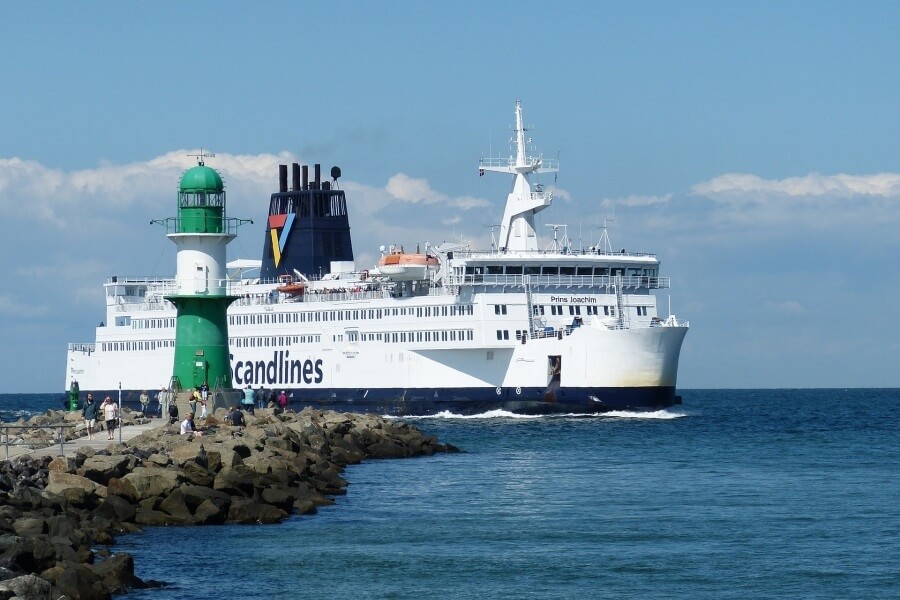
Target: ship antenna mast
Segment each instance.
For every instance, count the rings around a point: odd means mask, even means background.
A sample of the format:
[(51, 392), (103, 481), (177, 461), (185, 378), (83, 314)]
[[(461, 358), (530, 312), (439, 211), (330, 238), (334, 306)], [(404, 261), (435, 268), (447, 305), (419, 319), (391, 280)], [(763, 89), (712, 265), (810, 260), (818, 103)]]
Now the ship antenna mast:
[(205, 166), (204, 158), (213, 158), (217, 155), (211, 152), (204, 152), (202, 146), (200, 150), (197, 154), (189, 154), (186, 156), (197, 158), (199, 166)]
[(601, 235), (597, 247), (597, 249), (605, 253), (612, 253), (612, 248), (608, 233), (607, 226), (608, 222), (616, 220), (614, 217), (603, 217), (603, 225), (600, 227), (601, 231)]

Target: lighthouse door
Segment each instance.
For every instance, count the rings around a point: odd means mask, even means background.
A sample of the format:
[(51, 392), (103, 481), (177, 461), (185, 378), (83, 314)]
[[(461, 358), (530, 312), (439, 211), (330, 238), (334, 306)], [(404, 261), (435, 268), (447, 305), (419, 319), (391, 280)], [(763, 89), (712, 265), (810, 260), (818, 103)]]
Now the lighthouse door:
[(207, 381), (208, 367), (207, 361), (203, 360), (195, 360), (193, 375), (193, 388), (199, 387), (203, 382)]

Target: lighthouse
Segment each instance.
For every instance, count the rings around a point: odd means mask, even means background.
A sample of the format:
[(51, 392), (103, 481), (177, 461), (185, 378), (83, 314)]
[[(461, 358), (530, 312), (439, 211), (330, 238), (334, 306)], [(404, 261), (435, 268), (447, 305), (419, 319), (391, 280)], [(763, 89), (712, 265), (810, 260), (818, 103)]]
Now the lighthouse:
[(166, 225), (167, 237), (177, 245), (176, 276), (172, 292), (166, 297), (177, 309), (172, 387), (189, 390), (207, 383), (210, 389), (230, 389), (232, 385), (228, 340), (227, 308), (237, 297), (228, 294), (226, 270), (226, 245), (236, 237), (237, 226), (251, 221), (227, 218), (225, 186), (219, 173), (204, 164), (204, 159), (215, 155), (201, 152), (197, 156), (198, 165), (186, 171), (180, 179), (178, 194), (178, 216), (155, 222)]

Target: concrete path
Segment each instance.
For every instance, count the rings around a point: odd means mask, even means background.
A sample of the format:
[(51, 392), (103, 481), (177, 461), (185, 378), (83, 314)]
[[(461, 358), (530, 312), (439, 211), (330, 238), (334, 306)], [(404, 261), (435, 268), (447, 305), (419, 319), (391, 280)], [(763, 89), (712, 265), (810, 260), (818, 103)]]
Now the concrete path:
[[(128, 441), (146, 431), (167, 425), (169, 419), (153, 418), (147, 423), (135, 425), (127, 425), (114, 431), (114, 440), (108, 440), (106, 431), (95, 432), (93, 440), (89, 440), (87, 436), (67, 441), (63, 444), (64, 456), (74, 456), (79, 448), (90, 447), (96, 450), (106, 449), (109, 445), (120, 443), (120, 432), (122, 442)], [(34, 450), (24, 446), (9, 445), (9, 459), (25, 454), (29, 454), (36, 457), (45, 456), (57, 456), (62, 455), (60, 444), (58, 443), (51, 446)], [(6, 459), (6, 446), (0, 443), (0, 459)]]

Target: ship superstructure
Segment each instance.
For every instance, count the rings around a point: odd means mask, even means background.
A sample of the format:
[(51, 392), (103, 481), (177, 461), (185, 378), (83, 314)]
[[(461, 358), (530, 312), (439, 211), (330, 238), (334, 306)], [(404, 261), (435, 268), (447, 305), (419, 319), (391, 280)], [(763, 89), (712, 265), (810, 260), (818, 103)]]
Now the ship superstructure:
[[(506, 201), (497, 244), (487, 251), (474, 251), (464, 244), (425, 245), (407, 253), (402, 246), (385, 246), (379, 264), (360, 269), (353, 261), (347, 201), (338, 184), (340, 169), (332, 169), (332, 182), (321, 182), (319, 165), (311, 182), (306, 167), (292, 164), (293, 184), (288, 190), (286, 165), (279, 169), (279, 189), (270, 200), (262, 260), (237, 260), (229, 263), (228, 295), (238, 298), (227, 308), (232, 385), (286, 389), (294, 404), (335, 404), (392, 414), (427, 414), (442, 411), (477, 413), (496, 408), (525, 413), (600, 412), (616, 409), (655, 409), (677, 404), (676, 382), (679, 353), (688, 324), (672, 315), (658, 315), (655, 292), (669, 287), (669, 278), (659, 276), (659, 260), (654, 254), (613, 252), (608, 243), (575, 250), (564, 235), (541, 250), (534, 215), (552, 205), (553, 195), (532, 178), (559, 170), (558, 161), (528, 154), (521, 106), (517, 101), (514, 155), (480, 160), (479, 171), (512, 175), (512, 187)], [(69, 345), (66, 381), (78, 380), (82, 390), (112, 390), (120, 379), (128, 390), (160, 388), (172, 364), (175, 312), (168, 299), (173, 281), (114, 277), (105, 284), (108, 319), (93, 343)], [(555, 235), (565, 227), (553, 225)]]

